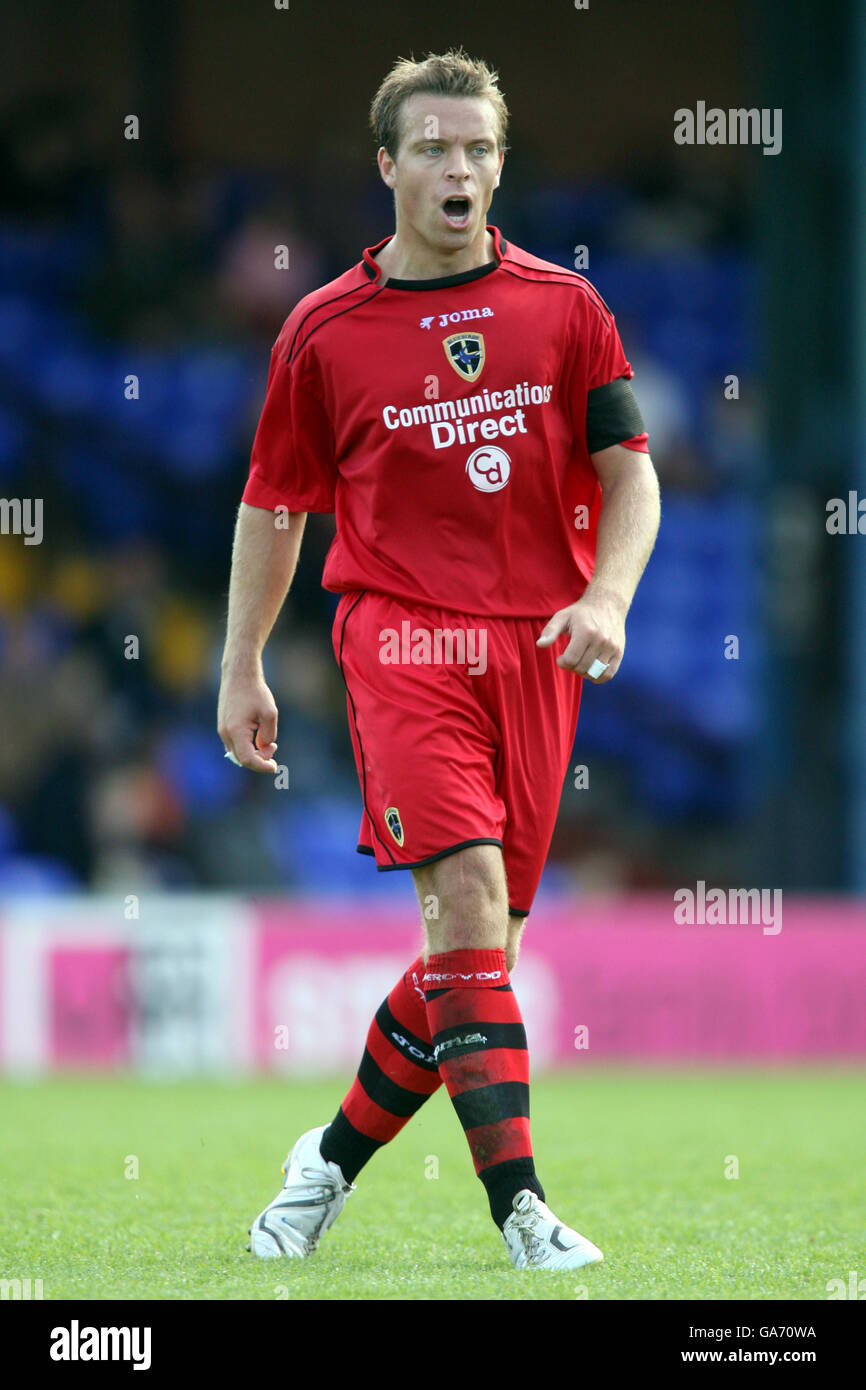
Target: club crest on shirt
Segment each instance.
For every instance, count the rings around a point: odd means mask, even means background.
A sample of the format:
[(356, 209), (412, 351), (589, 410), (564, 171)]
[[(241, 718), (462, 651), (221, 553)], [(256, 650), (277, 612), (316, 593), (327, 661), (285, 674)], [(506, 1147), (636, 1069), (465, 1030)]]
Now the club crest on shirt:
[(448, 361), (460, 378), (469, 381), (475, 381), (482, 371), (485, 360), (485, 345), (483, 335), (476, 332), (451, 334), (443, 340), (443, 347)]
[(396, 807), (392, 806), (385, 809), (384, 816), (386, 825), (398, 845), (402, 847), (404, 843), (404, 833), (399, 813)]

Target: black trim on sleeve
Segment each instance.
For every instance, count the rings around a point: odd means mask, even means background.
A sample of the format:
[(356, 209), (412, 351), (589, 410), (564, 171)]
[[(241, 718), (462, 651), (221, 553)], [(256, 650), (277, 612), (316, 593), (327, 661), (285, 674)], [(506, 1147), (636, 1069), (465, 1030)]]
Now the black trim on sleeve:
[(587, 395), (586, 438), (588, 452), (592, 454), (645, 432), (645, 426), (629, 380), (625, 376), (603, 385), (589, 390)]

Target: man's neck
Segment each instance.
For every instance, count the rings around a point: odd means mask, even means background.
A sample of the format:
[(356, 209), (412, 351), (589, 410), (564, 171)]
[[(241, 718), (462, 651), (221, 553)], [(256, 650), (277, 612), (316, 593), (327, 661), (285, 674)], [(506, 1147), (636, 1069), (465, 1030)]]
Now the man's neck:
[(494, 236), (486, 230), (479, 250), (469, 247), (444, 256), (431, 248), (403, 248), (399, 241), (399, 231), (374, 258), (381, 269), (381, 278), (383, 285), (388, 279), (407, 280), (425, 280), (442, 278), (466, 272), (488, 264), (496, 258)]

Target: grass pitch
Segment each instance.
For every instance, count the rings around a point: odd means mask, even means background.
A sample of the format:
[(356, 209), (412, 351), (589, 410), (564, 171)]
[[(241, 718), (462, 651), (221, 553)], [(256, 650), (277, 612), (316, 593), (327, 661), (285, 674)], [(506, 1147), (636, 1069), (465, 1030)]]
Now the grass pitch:
[(533, 1138), (538, 1170), (552, 1209), (605, 1250), (605, 1264), (568, 1274), (512, 1271), (444, 1088), (362, 1172), (344, 1212), (309, 1262), (259, 1261), (245, 1251), (247, 1227), (281, 1184), (280, 1163), (300, 1132), (332, 1118), (350, 1080), (163, 1084), (125, 1079), (74, 1078), (0, 1085), (0, 1278), (42, 1279), (44, 1299), (353, 1299), (744, 1299), (826, 1300), (828, 1281), (866, 1275), (863, 1189), (866, 1076), (849, 1068), (792, 1070), (595, 1069), (541, 1076), (532, 1082)]

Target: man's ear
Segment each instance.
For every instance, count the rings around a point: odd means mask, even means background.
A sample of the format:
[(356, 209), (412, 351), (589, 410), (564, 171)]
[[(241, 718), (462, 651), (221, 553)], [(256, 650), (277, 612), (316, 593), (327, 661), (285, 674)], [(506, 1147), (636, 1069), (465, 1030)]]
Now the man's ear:
[(494, 187), (499, 188), (501, 173), (503, 165), (505, 152), (503, 150), (500, 154), (500, 160)]
[(384, 146), (382, 146), (377, 153), (377, 161), (381, 177), (388, 187), (393, 189), (394, 183), (394, 171), (395, 163)]

